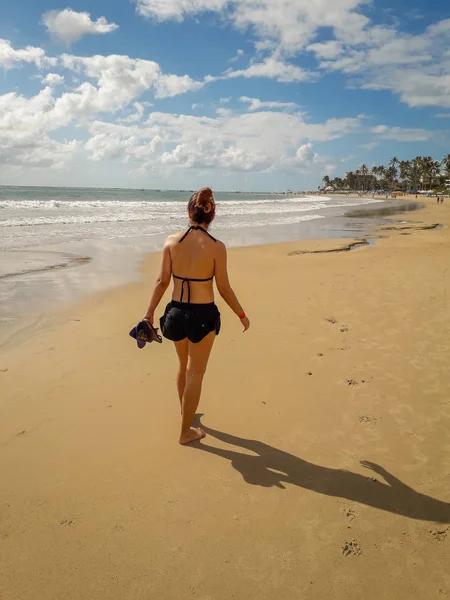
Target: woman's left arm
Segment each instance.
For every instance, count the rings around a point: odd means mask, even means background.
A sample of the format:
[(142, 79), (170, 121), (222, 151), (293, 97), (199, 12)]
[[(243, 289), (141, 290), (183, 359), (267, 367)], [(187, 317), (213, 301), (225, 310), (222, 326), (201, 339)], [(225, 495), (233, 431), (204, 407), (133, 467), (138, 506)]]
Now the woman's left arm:
[(162, 251), (162, 257), (160, 270), (152, 295), (147, 312), (144, 318), (148, 320), (153, 324), (154, 322), (154, 313), (159, 304), (171, 281), (172, 269), (170, 247), (169, 242), (166, 242)]

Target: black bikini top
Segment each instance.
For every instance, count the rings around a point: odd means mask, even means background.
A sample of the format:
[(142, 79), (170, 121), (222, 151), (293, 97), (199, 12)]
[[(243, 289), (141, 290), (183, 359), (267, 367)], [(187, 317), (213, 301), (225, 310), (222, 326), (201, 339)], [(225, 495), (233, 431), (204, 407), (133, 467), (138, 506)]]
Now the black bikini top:
[[(205, 282), (210, 281), (214, 279), (214, 275), (208, 278), (204, 279), (200, 279), (180, 277), (173, 274), (174, 279), (181, 280), (182, 282), (182, 289), (180, 301), (182, 304), (184, 293), (184, 287), (185, 283), (187, 284), (188, 302), (190, 304), (190, 298), (191, 294), (190, 285), (191, 282)], [(179, 243), (182, 243), (192, 230), (200, 230), (209, 237), (215, 242), (218, 241), (206, 231), (203, 227), (199, 226), (191, 226), (185, 233), (179, 241)]]

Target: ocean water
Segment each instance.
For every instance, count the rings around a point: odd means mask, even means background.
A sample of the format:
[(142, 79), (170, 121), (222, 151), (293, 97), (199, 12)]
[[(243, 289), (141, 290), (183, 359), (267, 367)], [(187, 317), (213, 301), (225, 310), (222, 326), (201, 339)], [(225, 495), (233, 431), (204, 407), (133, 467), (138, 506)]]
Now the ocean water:
[[(168, 233), (187, 228), (187, 202), (192, 192), (177, 191), (77, 188), (0, 187), (0, 325), (16, 323), (32, 312), (37, 313), (62, 303), (76, 300), (85, 294), (99, 291), (136, 279), (140, 262), (145, 253), (159, 249)], [(368, 229), (368, 219), (345, 219), (346, 211), (372, 204), (381, 204), (384, 200), (363, 198), (239, 193), (214, 193), (217, 205), (217, 215), (212, 230), (230, 246), (248, 245), (329, 237), (355, 237)]]
[[(141, 237), (163, 234), (182, 228), (186, 225), (186, 206), (191, 192), (169, 191), (112, 189), (21, 187), (0, 187), (0, 250), (7, 250), (94, 239), (115, 239)], [(325, 218), (328, 212), (334, 208), (342, 209), (380, 201), (368, 199), (336, 198), (313, 196), (293, 196), (266, 194), (219, 193), (215, 194), (217, 205), (217, 227), (223, 230), (251, 227), (280, 226)]]

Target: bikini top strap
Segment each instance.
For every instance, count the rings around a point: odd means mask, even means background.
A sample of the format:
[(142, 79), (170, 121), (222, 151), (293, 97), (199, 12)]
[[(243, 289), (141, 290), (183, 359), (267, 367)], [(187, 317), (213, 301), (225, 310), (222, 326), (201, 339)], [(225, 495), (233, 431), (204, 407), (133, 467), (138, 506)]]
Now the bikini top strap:
[(197, 227), (193, 227), (193, 229), (199, 230), (206, 234), (207, 236), (215, 242), (217, 242), (217, 239), (212, 236), (209, 232), (200, 226), (195, 226)]
[(189, 227), (188, 230), (187, 230), (179, 241), (179, 243), (183, 242), (185, 238), (186, 238), (193, 228), (194, 227)]
[(199, 230), (206, 234), (209, 237), (215, 242), (217, 242), (217, 239), (212, 236), (209, 232), (202, 227), (200, 226), (191, 226), (184, 234), (180, 240), (179, 239), (179, 243), (182, 243), (184, 240), (192, 230)]
[(214, 275), (208, 278), (200, 279), (192, 278), (188, 278), (177, 276), (174, 274), (173, 273), (173, 278), (179, 280), (189, 282), (187, 281), (194, 282), (205, 282), (210, 281), (214, 279)]

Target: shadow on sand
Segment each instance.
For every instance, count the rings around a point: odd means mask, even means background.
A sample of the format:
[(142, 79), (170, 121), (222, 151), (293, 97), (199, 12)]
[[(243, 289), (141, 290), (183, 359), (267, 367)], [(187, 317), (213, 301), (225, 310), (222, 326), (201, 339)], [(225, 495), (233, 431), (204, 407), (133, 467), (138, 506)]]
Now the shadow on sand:
[(285, 489), (285, 484), (290, 484), (322, 494), (341, 498), (414, 519), (444, 523), (450, 523), (450, 504), (420, 493), (409, 487), (379, 465), (362, 460), (362, 465), (383, 478), (386, 483), (373, 480), (373, 476), (365, 476), (345, 470), (329, 468), (314, 464), (258, 441), (241, 438), (204, 426), (200, 421), (201, 415), (197, 415), (197, 422), (209, 436), (226, 443), (253, 453), (249, 454), (240, 452), (235, 449), (223, 449), (208, 445), (204, 439), (190, 447), (225, 458), (231, 462), (231, 466), (239, 472), (248, 484)]

